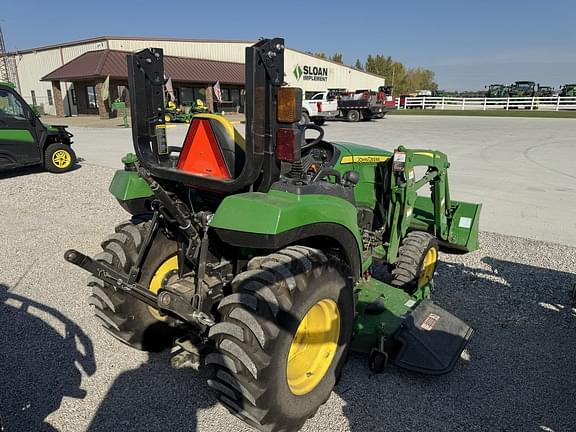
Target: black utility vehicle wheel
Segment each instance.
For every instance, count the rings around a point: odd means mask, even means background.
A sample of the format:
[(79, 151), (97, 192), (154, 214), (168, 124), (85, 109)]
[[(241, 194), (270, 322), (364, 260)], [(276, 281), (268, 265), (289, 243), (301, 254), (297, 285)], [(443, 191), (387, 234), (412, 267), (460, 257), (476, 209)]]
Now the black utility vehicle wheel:
[(360, 121), (361, 116), (359, 111), (357, 110), (351, 110), (347, 112), (347, 120), (350, 122), (356, 122)]
[[(178, 331), (172, 318), (162, 315), (155, 309), (127, 294), (106, 284), (92, 275), (87, 282), (92, 289), (90, 302), (95, 308), (95, 314), (108, 332), (121, 341), (137, 349), (149, 351), (158, 351), (171, 346), (174, 337)], [(151, 224), (141, 219), (134, 218), (130, 221), (124, 222), (115, 228), (115, 233), (107, 237), (102, 243), (103, 252), (95, 256), (96, 260), (105, 262), (121, 272), (128, 273), (136, 259)], [(155, 293), (173, 277), (177, 277), (178, 267), (176, 243), (165, 238), (161, 233), (157, 233), (144, 260), (140, 276), (136, 282)]]
[(344, 362), (351, 335), (354, 316), (353, 295), (351, 280), (337, 260), (326, 257), (321, 251), (301, 246), (291, 246), (267, 256), (253, 258), (248, 265), (248, 270), (238, 275), (232, 283), (233, 293), (222, 300), (218, 308), (222, 315), (221, 321), (210, 329), (210, 337), (216, 342), (217, 352), (207, 355), (206, 364), (216, 364), (214, 376), (208, 384), (219, 392), (219, 399), (232, 413), (260, 430), (273, 431), (297, 431), (307, 419), (313, 416), (330, 395)]
[(72, 169), (76, 163), (76, 155), (70, 146), (60, 143), (55, 143), (49, 145), (46, 149), (44, 157), (44, 165), (47, 170), (54, 173), (59, 173), (66, 172)]
[(433, 278), (438, 259), (438, 243), (436, 238), (429, 233), (418, 231), (409, 232), (403, 240), (399, 251), (399, 255), (392, 271), (393, 278), (391, 282), (392, 285), (404, 289), (407, 293), (412, 293), (430, 282)]

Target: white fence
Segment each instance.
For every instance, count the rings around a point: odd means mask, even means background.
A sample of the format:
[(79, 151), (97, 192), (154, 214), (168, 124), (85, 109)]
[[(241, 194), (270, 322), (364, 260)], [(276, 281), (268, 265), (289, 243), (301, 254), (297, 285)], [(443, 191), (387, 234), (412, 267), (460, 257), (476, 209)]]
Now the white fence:
[(425, 109), (456, 110), (502, 110), (517, 109), (540, 110), (552, 111), (569, 110), (576, 110), (576, 97), (526, 97), (504, 98), (470, 98), (448, 97), (433, 97), (424, 96), (420, 97), (406, 97), (400, 104), (401, 100), (397, 98), (396, 105), (398, 109), (420, 108)]

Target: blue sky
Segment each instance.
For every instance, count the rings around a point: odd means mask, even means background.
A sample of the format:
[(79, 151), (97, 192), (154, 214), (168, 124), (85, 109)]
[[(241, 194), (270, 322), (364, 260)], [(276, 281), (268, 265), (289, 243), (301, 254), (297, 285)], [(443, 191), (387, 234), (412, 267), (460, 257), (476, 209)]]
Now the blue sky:
[(4, 1), (0, 21), (8, 49), (21, 49), (103, 35), (154, 36), (219, 39), (255, 39), (261, 36), (280, 36), (285, 38), (288, 46), (306, 51), (333, 53), (342, 51), (345, 63), (353, 64), (358, 57), (363, 62), (369, 53), (389, 55), (410, 66), (423, 66), (434, 71), (442, 89), (480, 89), (487, 83), (531, 80), (553, 86), (576, 81), (576, 1), (565, 0), (535, 1), (530, 0), (444, 1), (416, 1), (392, 2), (367, 0), (354, 2), (310, 0), (304, 2), (295, 0), (279, 2), (224, 0), (211, 2), (190, 0), (154, 3), (146, 0), (84, 2), (67, 0), (39, 1)]

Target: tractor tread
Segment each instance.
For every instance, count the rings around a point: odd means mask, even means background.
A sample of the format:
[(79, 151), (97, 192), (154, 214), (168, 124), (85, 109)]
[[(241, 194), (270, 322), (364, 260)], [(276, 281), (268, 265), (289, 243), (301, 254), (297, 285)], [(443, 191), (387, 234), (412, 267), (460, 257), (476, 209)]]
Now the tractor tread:
[(410, 231), (402, 241), (399, 251), (398, 257), (391, 272), (392, 276), (391, 285), (401, 288), (411, 294), (416, 290), (424, 256), (430, 248), (434, 248), (438, 249), (438, 244), (436, 238), (432, 235), (426, 232), (420, 231)]
[(233, 337), (242, 342), (245, 342), (245, 337), (243, 329), (238, 325), (233, 323), (227, 322), (222, 322), (216, 324), (210, 328), (209, 335), (210, 338), (214, 338), (219, 335), (228, 335)]
[[(148, 306), (124, 292), (96, 277), (92, 276), (88, 279), (87, 283), (92, 292), (88, 302), (94, 306), (94, 313), (105, 329), (117, 339), (134, 348), (142, 350), (158, 351), (172, 343), (172, 336), (176, 331), (175, 327), (169, 322), (158, 325), (158, 321), (150, 314)], [(122, 222), (116, 226), (113, 233), (105, 238), (101, 243), (103, 251), (95, 256), (95, 260), (104, 262), (111, 266), (117, 271), (127, 273), (131, 268), (138, 257), (145, 236), (152, 224), (142, 217), (135, 217), (128, 221)], [(152, 243), (151, 247), (157, 248), (145, 258), (142, 274), (144, 273), (146, 265), (155, 268), (154, 260), (173, 253), (170, 248), (175, 248), (175, 244), (170, 243), (167, 239), (162, 238), (160, 244)], [(152, 331), (148, 332), (149, 327)]]
[[(209, 338), (214, 341), (216, 350), (205, 357), (205, 363), (215, 366), (214, 376), (209, 380), (209, 386), (217, 391), (219, 399), (230, 412), (261, 431), (279, 432), (285, 430), (294, 430), (306, 420), (291, 418), (287, 423), (278, 420), (274, 386), (270, 387), (269, 378), (278, 372), (275, 355), (276, 344), (281, 335), (285, 339), (285, 333), (280, 331), (281, 319), (289, 319), (295, 296), (305, 296), (304, 290), (312, 288), (306, 278), (313, 275), (317, 270), (326, 271), (326, 277), (332, 277), (333, 271), (340, 271), (343, 265), (315, 249), (302, 246), (291, 246), (266, 256), (253, 258), (248, 262), (246, 271), (237, 275), (232, 282), (233, 292), (222, 299), (218, 307), (223, 320), (209, 331)], [(344, 281), (347, 277), (338, 276)], [(330, 260), (330, 266), (325, 264)]]
[[(131, 237), (132, 241), (134, 245), (135, 249), (139, 249), (141, 247), (143, 240), (143, 236), (141, 230), (136, 226), (131, 223), (125, 223), (127, 224), (120, 225), (116, 227), (116, 233), (122, 233)], [(145, 225), (147, 224), (142, 224)]]
[[(263, 326), (259, 322), (257, 318), (251, 313), (243, 309), (237, 308), (233, 309), (229, 316), (234, 319), (241, 323), (244, 323), (250, 330), (250, 331), (258, 341), (260, 345), (260, 347), (264, 348), (266, 343), (266, 337)], [(240, 340), (243, 342), (245, 340)]]

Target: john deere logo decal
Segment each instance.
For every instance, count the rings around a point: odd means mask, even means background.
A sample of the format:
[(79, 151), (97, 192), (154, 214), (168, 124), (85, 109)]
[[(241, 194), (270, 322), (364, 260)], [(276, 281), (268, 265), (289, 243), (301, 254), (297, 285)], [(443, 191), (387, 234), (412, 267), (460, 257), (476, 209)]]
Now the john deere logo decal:
[(295, 77), (298, 82), (302, 76), (303, 72), (302, 73), (302, 68), (298, 65), (296, 65), (293, 71)]
[(302, 67), (300, 65), (296, 65), (293, 70), (293, 73), (297, 81), (301, 80), (320, 81), (327, 81), (328, 77), (328, 68), (324, 67), (310, 66), (306, 65)]

